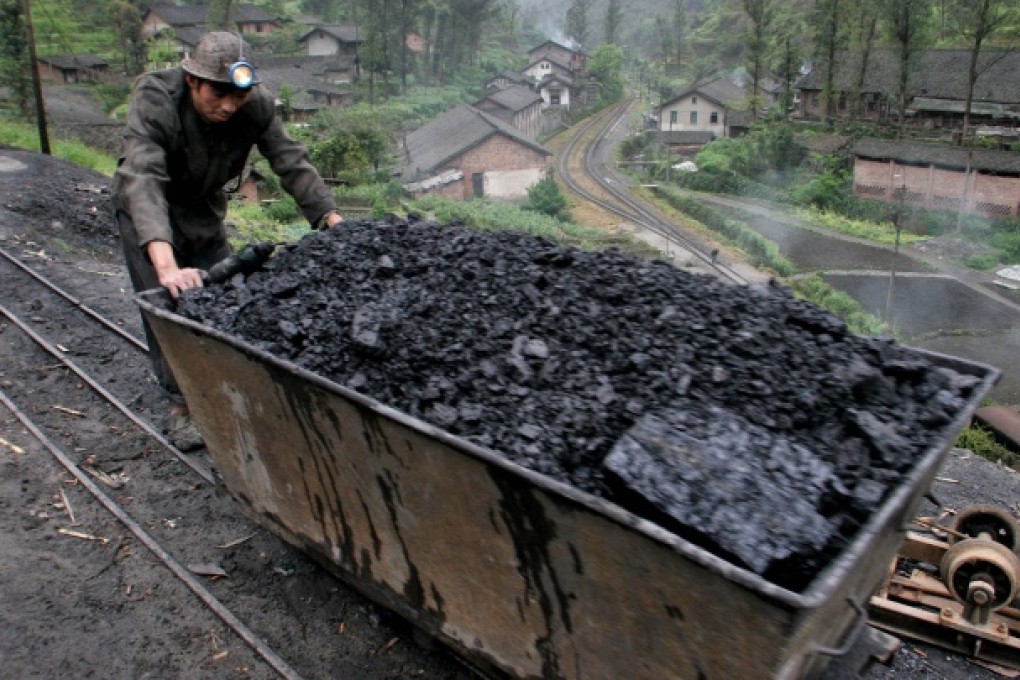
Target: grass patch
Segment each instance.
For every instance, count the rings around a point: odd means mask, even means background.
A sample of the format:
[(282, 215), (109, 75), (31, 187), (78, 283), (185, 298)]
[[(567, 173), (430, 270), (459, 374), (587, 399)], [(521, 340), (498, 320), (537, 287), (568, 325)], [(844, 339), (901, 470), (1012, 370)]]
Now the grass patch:
[(984, 271), (993, 269), (999, 266), (1000, 262), (998, 255), (992, 254), (982, 254), (980, 255), (973, 255), (969, 256), (963, 260), (963, 264), (968, 267), (974, 269)]
[(748, 255), (755, 266), (768, 268), (782, 276), (792, 275), (796, 270), (792, 262), (780, 253), (776, 244), (749, 228), (739, 220), (726, 218), (721, 212), (699, 200), (661, 186), (651, 190), (655, 199), (663, 202), (671, 208), (696, 221)]
[(1016, 469), (1020, 466), (1020, 456), (997, 441), (991, 431), (978, 425), (971, 425), (960, 432), (955, 445), (960, 448), (966, 449), (983, 458)]
[[(50, 145), (53, 156), (111, 177), (116, 169), (117, 159), (76, 141), (50, 139)], [(37, 128), (28, 124), (2, 120), (0, 124), (0, 144), (36, 152), (41, 151)]]
[(864, 311), (857, 301), (850, 296), (831, 287), (816, 273), (784, 281), (797, 296), (833, 313), (842, 318), (852, 332), (862, 335), (874, 337), (896, 337), (895, 330), (877, 317)]
[[(896, 227), (890, 222), (876, 222), (849, 218), (836, 212), (805, 208), (798, 208), (793, 211), (799, 218), (818, 228), (888, 245), (894, 245), (896, 241)], [(926, 240), (926, 237), (911, 233), (901, 229), (899, 236), (900, 245)]]

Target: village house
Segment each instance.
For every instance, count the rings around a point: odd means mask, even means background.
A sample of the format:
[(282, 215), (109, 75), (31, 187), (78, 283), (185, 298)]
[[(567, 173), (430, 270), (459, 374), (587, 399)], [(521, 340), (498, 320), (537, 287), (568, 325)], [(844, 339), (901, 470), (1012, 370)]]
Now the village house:
[(856, 197), (914, 206), (935, 210), (970, 213), (996, 219), (1005, 219), (1020, 216), (1020, 154), (992, 149), (978, 149), (881, 139), (865, 138), (853, 145), (854, 167), (853, 193)]
[(544, 59), (563, 65), (568, 71), (567, 75), (576, 76), (586, 73), (587, 52), (580, 47), (572, 48), (554, 40), (548, 40), (528, 51), (529, 64), (533, 64)]
[(548, 76), (534, 86), (537, 90), (543, 102), (543, 108), (559, 107), (565, 110), (570, 110), (573, 102), (576, 98), (576, 89), (573, 79), (559, 74), (553, 74)]
[(487, 112), (511, 125), (528, 137), (535, 139), (542, 130), (542, 113), (543, 97), (527, 86), (521, 84), (491, 92), (481, 99), (474, 103), (474, 107)]
[(304, 46), (309, 56), (325, 56), (329, 55), (344, 56), (353, 58), (357, 56), (359, 47), (364, 41), (359, 28), (356, 24), (340, 24), (336, 25), (317, 25), (297, 39), (299, 43)]
[[(969, 51), (960, 49), (933, 49), (920, 54), (908, 77), (906, 113), (914, 124), (930, 128), (961, 128), (965, 106)], [(874, 49), (869, 55), (862, 82), (860, 76), (863, 52), (848, 51), (838, 54), (834, 76), (834, 108), (830, 116), (844, 119), (852, 117), (879, 121), (894, 120), (898, 117), (899, 62), (894, 51), (887, 49)], [(971, 108), (971, 122), (977, 125), (1000, 126), (1017, 129), (1020, 123), (1020, 53), (985, 49), (981, 52)], [(815, 68), (799, 80), (796, 86), (800, 97), (800, 115), (811, 120), (826, 115), (823, 94), (826, 79), (822, 68)]]
[(663, 102), (657, 109), (657, 130), (659, 142), (671, 146), (699, 147), (718, 137), (734, 137), (746, 133), (751, 123), (751, 114), (747, 111), (748, 96), (744, 89), (726, 78), (720, 78), (692, 86)]
[(101, 81), (109, 72), (109, 63), (104, 58), (89, 54), (64, 54), (60, 55), (41, 56), (37, 59), (39, 75), (42, 80), (65, 83), (89, 83)]
[(547, 55), (530, 62), (522, 71), (522, 74), (530, 78), (533, 82), (538, 83), (553, 76), (558, 76), (569, 79), (574, 78), (574, 72), (569, 64), (569, 60), (562, 60), (558, 57), (554, 55), (549, 56)]
[(353, 95), (349, 79), (354, 68), (353, 59), (349, 57), (311, 57), (303, 56), (260, 57), (256, 65), (261, 83), (276, 95), (278, 109), (282, 117), (289, 122), (305, 122), (323, 107), (343, 106), (352, 103)]
[(461, 201), (475, 196), (509, 200), (526, 199), (528, 189), (544, 177), (551, 155), (549, 151), (504, 121), (472, 106), (460, 105), (406, 135), (399, 151), (402, 159), (399, 175), (405, 189), (413, 195), (435, 194)]
[[(203, 34), (209, 30), (207, 26), (208, 4), (188, 6), (180, 6), (169, 4), (161, 4), (148, 7), (142, 17), (142, 34), (146, 39), (168, 28), (178, 33), (185, 28), (187, 33), (199, 29)], [(231, 9), (231, 17), (236, 26), (236, 30), (243, 34), (269, 34), (279, 28), (279, 21), (257, 5), (249, 4), (238, 4)]]

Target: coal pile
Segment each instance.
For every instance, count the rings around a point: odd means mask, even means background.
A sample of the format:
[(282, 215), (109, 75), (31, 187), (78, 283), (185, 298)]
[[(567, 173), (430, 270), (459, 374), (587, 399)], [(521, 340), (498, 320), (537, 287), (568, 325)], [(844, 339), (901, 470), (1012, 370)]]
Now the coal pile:
[(931, 364), (924, 355), (886, 340), (855, 336), (837, 317), (794, 298), (781, 286), (739, 287), (613, 251), (587, 252), (515, 232), (488, 233), (416, 219), (363, 221), (311, 235), (277, 253), (260, 272), (185, 294), (178, 305), (179, 314), (243, 339), (257, 347), (582, 490), (608, 498), (786, 587), (799, 591), (835, 556), (918, 459), (944, 438), (943, 429), (961, 412), (978, 380)]

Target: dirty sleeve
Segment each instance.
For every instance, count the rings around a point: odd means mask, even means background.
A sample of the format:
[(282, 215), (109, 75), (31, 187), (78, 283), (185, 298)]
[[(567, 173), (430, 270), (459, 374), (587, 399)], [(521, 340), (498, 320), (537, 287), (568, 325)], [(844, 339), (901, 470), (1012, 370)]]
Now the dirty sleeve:
[(175, 121), (177, 110), (174, 99), (163, 81), (152, 77), (143, 77), (136, 85), (129, 104), (124, 139), (124, 153), (118, 167), (114, 183), (114, 206), (130, 214), (139, 236), (139, 245), (144, 249), (147, 243), (157, 240), (173, 242), (168, 206), (167, 192), (171, 179), (168, 169), (167, 151), (177, 128)]

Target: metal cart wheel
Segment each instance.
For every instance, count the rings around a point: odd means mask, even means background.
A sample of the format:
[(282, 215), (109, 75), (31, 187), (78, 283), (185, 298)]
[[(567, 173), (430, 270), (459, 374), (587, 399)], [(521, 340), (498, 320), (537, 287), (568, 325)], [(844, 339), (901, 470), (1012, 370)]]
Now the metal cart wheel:
[(964, 603), (995, 610), (1013, 601), (1017, 594), (1020, 581), (1020, 560), (1014, 552), (1004, 545), (988, 538), (970, 538), (953, 544), (946, 552), (941, 562), (940, 571), (946, 586), (957, 600)]
[[(957, 513), (951, 525), (952, 529), (973, 538), (982, 537), (992, 540), (1015, 552), (1020, 545), (1020, 525), (1008, 510), (998, 506), (985, 504), (979, 504), (964, 508)], [(955, 543), (966, 540), (949, 534), (949, 543)]]

